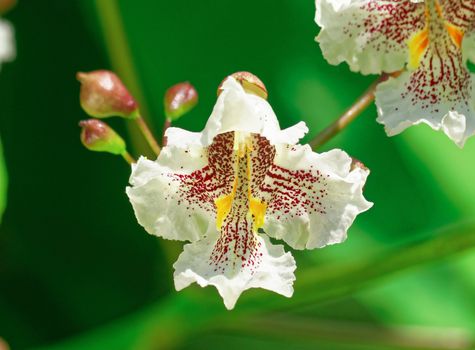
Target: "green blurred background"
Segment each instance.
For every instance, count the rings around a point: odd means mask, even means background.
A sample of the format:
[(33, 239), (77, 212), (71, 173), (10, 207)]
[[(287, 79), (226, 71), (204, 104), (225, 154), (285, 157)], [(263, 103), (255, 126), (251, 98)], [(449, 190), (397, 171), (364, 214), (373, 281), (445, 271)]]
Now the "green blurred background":
[[(7, 201), (0, 228), (0, 335), (15, 349), (245, 349), (357, 349), (414, 348), (418, 338), (429, 332), (450, 336), (456, 328), (456, 339), (469, 339), (475, 331), (475, 251), (455, 256), (381, 279), (365, 288), (322, 303), (309, 303), (279, 311), (278, 324), (268, 325), (255, 316), (268, 300), (283, 299), (261, 291), (248, 291), (249, 296), (263, 296), (250, 315), (240, 313), (240, 301), (234, 312), (226, 312), (214, 288), (200, 289), (195, 285), (180, 293), (173, 291), (169, 258), (176, 259), (176, 251), (166, 253), (160, 240), (146, 234), (136, 221), (125, 193), (130, 169), (120, 158), (86, 151), (79, 142), (78, 120), (87, 118), (79, 105), (76, 72), (103, 68), (116, 70), (137, 95), (156, 134), (160, 135), (163, 122), (162, 94), (172, 84), (189, 79), (201, 95), (198, 107), (176, 124), (195, 131), (202, 129), (216, 99), (216, 88), (224, 77), (238, 70), (252, 71), (266, 83), (270, 100), (284, 128), (304, 119), (311, 129), (307, 141), (348, 107), (374, 78), (351, 73), (346, 66), (332, 67), (325, 62), (314, 39), (319, 30), (315, 24), (313, 0), (166, 1), (154, 0), (22, 0), (6, 17), (15, 25), (18, 56), (14, 62), (4, 65), (0, 74), (0, 132), (8, 178)], [(295, 295), (299, 296), (299, 279), (309, 267), (318, 270), (341, 264), (351, 265), (373, 254), (399, 246), (422, 235), (437, 235), (437, 228), (471, 219), (475, 210), (475, 140), (470, 140), (462, 151), (443, 135), (423, 126), (414, 127), (401, 136), (386, 138), (382, 126), (375, 123), (376, 108), (371, 107), (340, 135), (327, 144), (324, 149), (338, 147), (364, 162), (372, 171), (364, 194), (375, 204), (372, 210), (358, 217), (346, 243), (321, 250), (294, 253), (298, 265)], [(130, 141), (135, 155), (142, 150), (140, 143), (132, 139), (123, 120), (110, 120), (110, 124)], [(383, 345), (391, 337), (409, 337), (409, 347)], [(376, 343), (380, 328), (400, 330)], [(7, 177), (0, 165), (0, 195)], [(220, 329), (223, 323), (236, 322), (242, 327)], [(330, 329), (335, 335), (320, 336), (316, 330)], [(172, 345), (167, 344), (169, 332), (178, 334)], [(195, 294), (210, 302), (193, 302)], [(311, 287), (317, 292), (323, 287), (317, 284)], [(305, 333), (307, 325), (316, 326)]]

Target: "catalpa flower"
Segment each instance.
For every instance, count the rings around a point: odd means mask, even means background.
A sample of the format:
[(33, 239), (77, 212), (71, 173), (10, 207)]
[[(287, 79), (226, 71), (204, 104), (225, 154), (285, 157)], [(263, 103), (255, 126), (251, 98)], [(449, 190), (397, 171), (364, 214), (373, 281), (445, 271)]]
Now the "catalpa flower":
[(474, 75), (469, 72), (466, 63), (468, 59), (475, 63), (475, 0), (469, 0), (324, 0), (316, 0), (316, 22), (323, 28), (317, 38), (326, 59), (332, 64), (339, 64), (345, 60), (353, 71), (360, 71), (364, 74), (378, 74), (382, 72), (394, 72), (406, 68), (400, 76), (380, 84), (376, 91), (376, 103), (378, 107), (378, 122), (383, 123), (389, 136), (400, 133), (409, 126), (421, 123), (425, 123), (437, 130), (441, 129), (456, 143), (460, 146), (475, 132), (475, 114)]
[(174, 265), (175, 289), (180, 290), (195, 282), (202, 286), (215, 285), (228, 309), (232, 309), (241, 293), (250, 288), (262, 288), (290, 297), (293, 292), (295, 262), (291, 254), (285, 252), (283, 246), (271, 244), (270, 237), (283, 240), (294, 249), (311, 249), (342, 242), (346, 237), (346, 232), (358, 213), (367, 210), (372, 205), (362, 196), (362, 189), (369, 171), (361, 167), (352, 167), (352, 160), (344, 151), (336, 150), (320, 154), (314, 153), (308, 145), (295, 145), (308, 130), (303, 122), (282, 131), (274, 112), (265, 99), (267, 94), (261, 82), (247, 73), (240, 73), (225, 80), (220, 89), (219, 98), (203, 131), (195, 134), (178, 128), (168, 128), (167, 133), (168, 142), (155, 162), (142, 157), (133, 168), (127, 192), (139, 222), (149, 233), (168, 239), (190, 241)]

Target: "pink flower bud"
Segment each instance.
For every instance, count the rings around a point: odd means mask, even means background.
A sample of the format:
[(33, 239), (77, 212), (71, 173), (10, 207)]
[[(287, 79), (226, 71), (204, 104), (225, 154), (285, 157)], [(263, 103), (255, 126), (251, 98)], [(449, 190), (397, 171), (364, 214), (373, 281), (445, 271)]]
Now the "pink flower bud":
[(173, 121), (178, 119), (195, 107), (198, 101), (198, 94), (194, 87), (188, 82), (183, 82), (175, 85), (169, 88), (166, 92), (164, 97), (165, 115), (167, 119)]
[(98, 118), (104, 118), (114, 116), (118, 116), (126, 118), (135, 118), (138, 114), (138, 105), (120, 79), (112, 72), (105, 70), (100, 70), (87, 73), (77, 72), (77, 79), (81, 82), (80, 101), (82, 108), (91, 116)]
[(82, 129), (80, 137), (83, 144), (86, 148), (92, 151), (106, 152), (118, 155), (123, 155), (126, 151), (126, 146), (124, 140), (112, 129), (105, 123), (96, 119), (90, 119), (79, 122), (79, 125)]
[[(237, 72), (230, 75), (239, 82), (248, 93), (252, 93), (266, 100), (268, 97), (268, 93), (266, 88), (264, 84), (258, 77), (251, 73), (246, 71)], [(224, 81), (224, 79), (218, 89), (218, 96), (221, 91), (221, 87)]]

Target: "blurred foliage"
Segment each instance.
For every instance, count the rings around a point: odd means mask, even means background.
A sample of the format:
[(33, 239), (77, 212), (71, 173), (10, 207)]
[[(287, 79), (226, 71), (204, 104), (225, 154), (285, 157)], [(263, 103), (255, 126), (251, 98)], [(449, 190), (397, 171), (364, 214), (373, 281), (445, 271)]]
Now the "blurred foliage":
[[(155, 322), (164, 322), (172, 332), (190, 331), (181, 348), (188, 349), (228, 348), (303, 349), (365, 349), (369, 346), (308, 339), (297, 336), (285, 338), (260, 333), (239, 331), (199, 333), (210, 324), (220, 324), (209, 316), (225, 314), (230, 323), (240, 321), (239, 312), (225, 313), (215, 290), (193, 286), (178, 294), (172, 290), (170, 266), (161, 241), (147, 235), (137, 223), (124, 192), (130, 170), (119, 158), (88, 152), (80, 145), (78, 121), (86, 117), (79, 105), (75, 72), (125, 66), (124, 79), (131, 82), (157, 135), (164, 120), (162, 98), (167, 87), (189, 79), (201, 95), (198, 107), (176, 125), (195, 131), (202, 129), (216, 99), (216, 88), (224, 77), (237, 70), (248, 70), (259, 76), (266, 84), (271, 102), (284, 127), (305, 119), (311, 130), (307, 140), (338, 116), (374, 79), (351, 73), (346, 66), (328, 66), (313, 39), (319, 30), (314, 23), (314, 0), (168, 1), (134, 0), (117, 1), (123, 32), (105, 31), (98, 8), (101, 0), (50, 0), (46, 2), (23, 1), (6, 17), (15, 24), (18, 47), (18, 60), (1, 68), (0, 81), (1, 106), (0, 133), (9, 178), (8, 203), (0, 231), (0, 333), (15, 350), (49, 345), (71, 338), (54, 349), (129, 349), (126, 340), (145, 338), (136, 348), (160, 348), (161, 339), (150, 338)], [(471, 139), (461, 151), (444, 136), (424, 126), (413, 127), (401, 136), (388, 138), (376, 120), (373, 106), (324, 148), (338, 147), (364, 162), (372, 171), (366, 187), (366, 195), (376, 206), (358, 218), (346, 243), (321, 250), (294, 253), (298, 264), (296, 298), (300, 297), (298, 283), (307, 270), (354, 264), (374, 253), (395, 247), (425, 232), (437, 236), (437, 228), (472, 218), (475, 211), (475, 188), (471, 182), (475, 167), (475, 141)], [(454, 327), (475, 333), (475, 257), (473, 253), (387, 278), (367, 289), (327, 303), (293, 308), (290, 313), (315, 320), (336, 320), (377, 325)], [(283, 303), (291, 301), (260, 291), (250, 291), (248, 297), (263, 296), (255, 311), (277, 298)], [(111, 46), (111, 35), (123, 35), (125, 40), (115, 39), (115, 45), (128, 47), (128, 58)], [(120, 120), (110, 120), (113, 128), (127, 137), (129, 128)], [(317, 283), (304, 291), (310, 295), (321, 288)], [(127, 140), (140, 150), (132, 132)], [(196, 294), (206, 299), (209, 303), (195, 303)], [(92, 345), (87, 339), (101, 340)]]

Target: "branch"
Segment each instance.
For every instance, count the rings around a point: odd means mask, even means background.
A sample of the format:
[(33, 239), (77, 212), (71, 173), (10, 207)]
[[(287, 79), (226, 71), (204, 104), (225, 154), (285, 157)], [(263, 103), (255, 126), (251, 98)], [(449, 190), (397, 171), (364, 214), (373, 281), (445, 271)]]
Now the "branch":
[(323, 145), (345, 128), (361, 114), (373, 101), (375, 97), (374, 93), (378, 84), (386, 80), (389, 76), (388, 74), (384, 73), (370, 85), (368, 89), (356, 100), (354, 104), (347, 109), (341, 116), (321, 132), (312, 140), (309, 143), (313, 149), (317, 149)]

